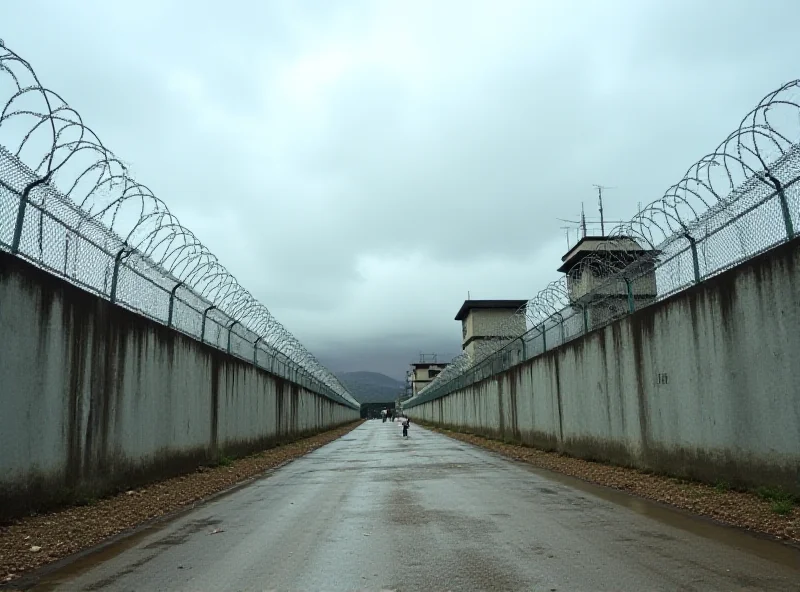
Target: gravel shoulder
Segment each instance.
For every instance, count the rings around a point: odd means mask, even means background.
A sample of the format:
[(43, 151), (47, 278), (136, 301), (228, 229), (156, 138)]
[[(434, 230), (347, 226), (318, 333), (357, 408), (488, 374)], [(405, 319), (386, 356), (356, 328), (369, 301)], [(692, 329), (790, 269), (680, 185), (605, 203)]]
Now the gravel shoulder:
[(350, 432), (363, 422), (359, 421), (342, 427), (234, 460), (226, 460), (216, 467), (201, 467), (193, 473), (173, 478), (98, 500), (88, 505), (65, 508), (54, 512), (26, 517), (0, 527), (0, 585), (13, 581), (27, 572), (99, 544), (110, 537), (129, 531), (142, 524), (188, 508), (210, 496), (247, 481), (331, 442)]
[(506, 457), (548, 470), (673, 506), (718, 522), (773, 537), (788, 543), (800, 544), (800, 508), (794, 499), (782, 492), (766, 488), (755, 491), (735, 491), (722, 482), (715, 486), (632, 469), (579, 459), (553, 452), (548, 452), (524, 446), (509, 444), (474, 435), (442, 429), (426, 424), (422, 424), (427, 428), (452, 438), (490, 450)]

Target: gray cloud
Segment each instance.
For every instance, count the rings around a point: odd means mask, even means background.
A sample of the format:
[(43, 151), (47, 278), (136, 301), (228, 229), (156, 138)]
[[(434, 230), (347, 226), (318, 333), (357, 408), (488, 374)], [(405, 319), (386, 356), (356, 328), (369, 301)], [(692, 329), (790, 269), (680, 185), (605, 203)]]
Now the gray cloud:
[(556, 217), (576, 217), (582, 201), (594, 208), (593, 182), (614, 186), (606, 195), (608, 217), (630, 218), (638, 202), (654, 200), (699, 157), (714, 147), (762, 95), (798, 74), (794, 58), (800, 45), (792, 28), (800, 10), (795, 2), (558, 2), (255, 2), (50, 2), (32, 0), (0, 6), (0, 38), (32, 62), (44, 83), (60, 92), (136, 173), (304, 343), (339, 370), (382, 368), (396, 377), (419, 351), (458, 348), (459, 329), (452, 317), (469, 289), (475, 298), (530, 297), (553, 278), (565, 242)]

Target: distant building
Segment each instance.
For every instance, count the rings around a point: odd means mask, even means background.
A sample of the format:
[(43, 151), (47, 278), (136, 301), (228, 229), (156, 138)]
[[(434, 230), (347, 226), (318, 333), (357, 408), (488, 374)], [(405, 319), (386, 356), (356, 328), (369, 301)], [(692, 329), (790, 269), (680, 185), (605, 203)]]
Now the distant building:
[(486, 341), (491, 340), (495, 341), (519, 336), (525, 332), (527, 328), (524, 315), (516, 315), (518, 311), (527, 304), (527, 300), (465, 300), (454, 320), (462, 322), (462, 349), (473, 358), (480, 357), (481, 345)]
[[(558, 271), (566, 274), (568, 291), (571, 305), (587, 312), (587, 319), (590, 327), (600, 325), (626, 313), (654, 302), (657, 296), (655, 269), (657, 250), (643, 247), (632, 237), (585, 236), (564, 255)], [(627, 280), (617, 275), (627, 269)], [(589, 261), (583, 261), (590, 256)]]
[(411, 364), (410, 378), (411, 392), (411, 396), (415, 396), (441, 373), (446, 367), (448, 363), (438, 362), (436, 354), (421, 354), (419, 362)]
[(399, 401), (403, 401), (409, 399), (414, 395), (413, 390), (413, 378), (414, 374), (412, 369), (408, 369), (406, 373), (404, 390), (399, 399)]

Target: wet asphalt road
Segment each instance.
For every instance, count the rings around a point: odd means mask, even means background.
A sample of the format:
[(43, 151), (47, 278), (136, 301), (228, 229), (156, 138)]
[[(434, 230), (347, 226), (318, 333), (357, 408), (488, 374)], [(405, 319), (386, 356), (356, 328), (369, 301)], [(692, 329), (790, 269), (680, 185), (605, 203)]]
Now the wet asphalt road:
[(339, 440), (277, 470), (272, 475), (200, 507), (164, 525), (153, 528), (43, 579), (35, 590), (182, 591), (241, 591), (272, 590), (523, 591), (800, 590), (800, 553), (785, 546), (692, 518), (649, 502), (544, 473), (412, 425), (411, 438), (403, 441), (398, 425), (372, 420)]

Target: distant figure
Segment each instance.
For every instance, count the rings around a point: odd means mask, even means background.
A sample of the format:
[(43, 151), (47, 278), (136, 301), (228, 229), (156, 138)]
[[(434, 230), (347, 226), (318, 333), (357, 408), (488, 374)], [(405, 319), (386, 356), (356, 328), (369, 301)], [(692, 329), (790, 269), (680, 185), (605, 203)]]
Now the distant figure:
[(403, 437), (406, 438), (408, 437), (408, 431), (410, 424), (410, 420), (406, 417), (402, 423), (403, 433)]
[(387, 414), (386, 410), (381, 410), (381, 412), (383, 423), (385, 423), (387, 419)]

